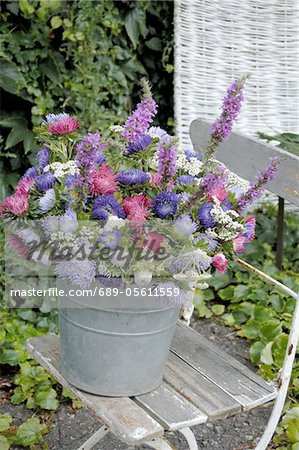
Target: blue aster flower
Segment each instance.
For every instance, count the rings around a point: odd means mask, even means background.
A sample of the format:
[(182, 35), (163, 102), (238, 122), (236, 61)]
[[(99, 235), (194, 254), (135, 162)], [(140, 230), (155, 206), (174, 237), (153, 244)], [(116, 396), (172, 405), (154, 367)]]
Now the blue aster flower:
[(194, 177), (191, 175), (180, 175), (182, 176), (178, 177), (177, 182), (180, 184), (186, 184), (190, 185), (194, 183)]
[(152, 205), (155, 212), (157, 216), (163, 219), (172, 216), (176, 213), (178, 205), (179, 200), (177, 196), (173, 191), (173, 193), (169, 193), (165, 191), (163, 191), (163, 192), (157, 195), (153, 200)]
[(52, 188), (56, 180), (55, 175), (50, 172), (46, 172), (36, 177), (36, 182), (38, 190), (43, 191), (47, 191), (47, 190)]
[(110, 250), (114, 250), (117, 248), (120, 238), (121, 240), (122, 235), (119, 230), (114, 230), (116, 229), (109, 231), (104, 231), (99, 237), (99, 241), (105, 245), (105, 247), (112, 249)]
[(44, 146), (37, 154), (36, 156), (37, 166), (38, 169), (42, 169), (49, 164), (50, 156), (50, 149)]
[(232, 204), (226, 199), (224, 200), (223, 200), (221, 204), (221, 208), (225, 211), (227, 211), (231, 209), (232, 208)]
[(45, 193), (39, 200), (39, 208), (42, 213), (45, 213), (49, 211), (54, 206), (55, 200), (55, 194), (54, 189), (48, 189)]
[(129, 156), (138, 152), (145, 149), (152, 141), (153, 139), (151, 136), (147, 135), (143, 135), (139, 140), (132, 142), (128, 144), (124, 153), (125, 156)]
[(78, 174), (73, 174), (75, 175), (69, 174), (68, 174), (65, 182), (65, 186), (68, 187), (75, 187), (81, 185), (83, 182), (82, 177)]
[(143, 184), (147, 182), (149, 178), (146, 172), (145, 172), (141, 170), (125, 170), (120, 172), (117, 176), (117, 181), (125, 185), (130, 185), (130, 186), (138, 184)]
[(185, 154), (188, 162), (189, 162), (191, 158), (195, 158), (201, 161), (202, 159), (201, 155), (199, 153), (192, 151), (187, 150), (186, 152), (185, 150)]
[(45, 116), (46, 117), (44, 121), (43, 119), (43, 123), (54, 123), (62, 119), (69, 117), (69, 114), (65, 113), (61, 113), (57, 114), (52, 113)]
[(183, 215), (174, 220), (174, 228), (181, 234), (186, 236), (190, 236), (195, 232), (197, 228), (197, 224), (193, 221), (189, 215)]
[(60, 217), (60, 230), (65, 233), (73, 233), (77, 230), (78, 226), (78, 222), (76, 213), (69, 207), (64, 215)]
[(28, 177), (33, 178), (35, 179), (37, 175), (37, 171), (35, 167), (30, 167), (24, 174), (21, 178), (22, 179), (24, 179)]
[(96, 198), (94, 202), (93, 214), (96, 219), (103, 220), (107, 220), (109, 216), (109, 213), (115, 215), (120, 218), (125, 218), (125, 213), (122, 207), (118, 202), (116, 198), (111, 194), (106, 194), (108, 195), (103, 195)]
[(96, 272), (96, 267), (94, 261), (88, 260), (69, 260), (63, 259), (57, 263), (55, 268), (55, 272), (58, 277), (66, 280), (71, 283), (75, 284), (83, 288), (89, 287), (92, 282), (94, 281)]
[(203, 227), (204, 229), (213, 228), (215, 225), (215, 221), (211, 214), (211, 211), (214, 205), (210, 202), (204, 201), (198, 212), (198, 218), (200, 223)]

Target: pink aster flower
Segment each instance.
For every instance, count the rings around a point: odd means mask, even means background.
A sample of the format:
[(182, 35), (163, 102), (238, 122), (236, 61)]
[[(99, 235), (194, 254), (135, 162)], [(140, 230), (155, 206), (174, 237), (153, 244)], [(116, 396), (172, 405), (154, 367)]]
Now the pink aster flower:
[(24, 195), (16, 191), (13, 195), (9, 196), (2, 202), (1, 207), (2, 216), (4, 216), (9, 212), (17, 216), (21, 216), (23, 214), (28, 210), (29, 206), (29, 204), (28, 195)]
[(58, 135), (62, 135), (71, 133), (75, 131), (79, 127), (79, 123), (77, 119), (73, 117), (67, 116), (63, 117), (56, 121), (48, 125), (48, 132), (52, 134)]
[(15, 188), (15, 192), (21, 195), (28, 196), (31, 188), (32, 187), (34, 183), (34, 179), (33, 178), (28, 176), (20, 180), (17, 184)]
[(112, 194), (116, 192), (118, 188), (116, 178), (117, 176), (112, 172), (110, 168), (107, 164), (103, 164), (99, 170), (92, 170), (89, 174), (89, 183), (91, 191), (93, 195), (106, 194)]
[(21, 238), (16, 235), (12, 233), (10, 233), (8, 237), (8, 242), (11, 247), (12, 248), (13, 248), (18, 255), (24, 259), (27, 259), (28, 256), (30, 251), (29, 247), (25, 244)]
[(139, 236), (141, 240), (137, 242), (137, 246), (142, 248), (149, 249), (153, 252), (155, 253), (160, 250), (161, 245), (165, 239), (165, 237), (161, 234), (157, 232), (149, 232), (148, 234), (144, 235), (139, 235)]
[(160, 185), (162, 180), (162, 176), (158, 173), (153, 173), (155, 174), (150, 174), (150, 181), (149, 181), (151, 186), (153, 186)]
[(124, 210), (127, 215), (128, 220), (132, 222), (134, 227), (139, 228), (141, 227), (148, 217), (151, 204), (150, 200), (143, 194), (136, 194), (131, 197), (125, 198), (122, 205)]
[(218, 272), (223, 273), (227, 270), (228, 265), (228, 261), (226, 257), (221, 253), (217, 253), (212, 259), (212, 263)]
[(246, 247), (247, 238), (246, 238), (245, 234), (241, 233), (239, 233), (237, 237), (233, 240), (233, 247), (236, 254), (239, 254), (244, 252)]
[(212, 189), (208, 194), (208, 197), (212, 202), (213, 198), (214, 197), (215, 197), (221, 202), (227, 198), (228, 194), (225, 188), (222, 184), (219, 184), (213, 188)]

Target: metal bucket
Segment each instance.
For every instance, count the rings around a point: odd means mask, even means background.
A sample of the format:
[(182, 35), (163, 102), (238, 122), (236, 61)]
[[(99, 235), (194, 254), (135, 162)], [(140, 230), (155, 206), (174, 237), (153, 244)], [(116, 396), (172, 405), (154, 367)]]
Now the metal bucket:
[(93, 298), (87, 302), (77, 297), (64, 297), (59, 309), (60, 329), (61, 369), (66, 379), (72, 384), (83, 391), (95, 394), (114, 397), (139, 395), (151, 391), (161, 383), (164, 368), (180, 309), (179, 305), (171, 306), (156, 303), (152, 298), (137, 296), (129, 296), (120, 294), (116, 297), (104, 298)]

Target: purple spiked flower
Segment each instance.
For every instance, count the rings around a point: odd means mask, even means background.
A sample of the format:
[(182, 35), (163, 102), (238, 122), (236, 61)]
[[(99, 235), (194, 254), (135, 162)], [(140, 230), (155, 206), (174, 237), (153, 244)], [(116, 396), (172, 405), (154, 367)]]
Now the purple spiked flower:
[(170, 193), (163, 191), (163, 192), (157, 195), (153, 200), (152, 205), (155, 212), (157, 216), (163, 219), (172, 216), (176, 213), (178, 205), (179, 200), (177, 196), (174, 192)]
[(96, 198), (94, 203), (93, 214), (96, 219), (103, 220), (107, 220), (109, 216), (109, 213), (115, 215), (120, 218), (125, 219), (125, 213), (121, 205), (118, 203), (116, 198), (111, 194), (106, 194), (108, 195), (103, 195)]
[(241, 214), (243, 214), (247, 211), (251, 204), (261, 196), (264, 191), (263, 186), (264, 184), (273, 179), (276, 174), (278, 168), (279, 160), (276, 156), (270, 158), (271, 162), (269, 166), (264, 170), (259, 173), (256, 178), (256, 182), (251, 184), (247, 192), (242, 195), (238, 202), (237, 207)]
[(215, 221), (211, 214), (211, 211), (214, 205), (210, 202), (204, 201), (198, 212), (198, 218), (200, 223), (203, 227), (204, 229), (213, 228), (215, 224)]
[(125, 156), (129, 156), (143, 150), (151, 143), (153, 139), (151, 136), (147, 135), (143, 135), (139, 139), (128, 144), (124, 153)]
[(46, 172), (36, 177), (36, 183), (38, 190), (42, 191), (46, 191), (49, 189), (51, 189), (56, 181), (55, 175), (50, 172)]
[(160, 140), (157, 147), (158, 163), (158, 167), (157, 171), (159, 175), (163, 178), (167, 180), (175, 175), (176, 171), (176, 161), (178, 152), (172, 141), (168, 137)]
[(130, 186), (138, 184), (142, 184), (146, 183), (149, 179), (147, 173), (141, 170), (126, 170), (119, 172), (117, 176), (117, 181), (122, 184), (126, 185), (130, 185)]
[(97, 167), (97, 165), (101, 164), (105, 161), (105, 157), (102, 151), (106, 148), (106, 144), (102, 142), (101, 137), (99, 133), (88, 133), (83, 139), (77, 146), (76, 149), (77, 154), (75, 159), (78, 165), (88, 171)]
[(206, 156), (207, 159), (210, 158), (216, 149), (220, 142), (228, 138), (232, 131), (233, 123), (236, 119), (241, 109), (242, 103), (244, 99), (243, 92), (244, 83), (249, 76), (245, 76), (240, 79), (235, 81), (231, 84), (227, 90), (226, 96), (223, 100), (222, 107), (222, 111), (219, 118), (212, 124), (211, 133), (211, 138), (209, 142), (207, 151)]
[(154, 99), (150, 97), (151, 98), (145, 98), (142, 102), (138, 103), (136, 110), (132, 114), (127, 120), (124, 126), (124, 130), (121, 135), (129, 142), (136, 142), (148, 131), (149, 125), (152, 121), (157, 112), (157, 105)]

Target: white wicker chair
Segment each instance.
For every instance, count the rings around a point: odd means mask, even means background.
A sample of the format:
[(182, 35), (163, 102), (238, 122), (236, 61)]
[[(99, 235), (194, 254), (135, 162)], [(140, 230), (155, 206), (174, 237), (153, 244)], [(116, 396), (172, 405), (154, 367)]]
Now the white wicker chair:
[[(252, 137), (259, 131), (274, 133), (287, 131), (299, 134), (299, 36), (298, 32), (299, 14), (299, 2), (294, 0), (213, 0), (175, 0), (175, 108), (176, 132), (183, 149), (192, 149), (189, 133), (190, 122), (199, 117), (211, 121), (215, 119), (218, 113), (219, 99), (223, 97), (228, 84), (243, 73), (252, 73), (251, 80), (246, 86), (247, 100), (237, 125), (236, 129)], [(287, 387), (290, 377), (295, 352), (291, 355), (290, 349), (297, 346), (299, 330), (299, 295), (282, 285), (282, 289), (297, 300), (288, 346), (289, 351), (286, 355), (280, 379), (281, 385), (269, 422), (256, 450), (266, 450), (279, 420), (287, 393)], [(270, 282), (278, 284), (267, 275), (259, 272), (260, 276)], [(246, 268), (258, 272), (253, 268), (245, 264)]]
[(298, 32), (299, 14), (299, 2), (294, 0), (197, 0), (175, 0), (175, 116), (177, 127), (177, 134), (184, 149), (190, 148), (189, 128), (191, 121), (198, 117), (212, 121), (218, 114), (219, 101), (224, 95), (227, 86), (232, 80), (244, 73), (251, 72), (251, 78), (246, 87), (246, 103), (235, 130), (252, 136), (258, 131), (282, 131), (299, 132), (299, 60), (298, 56), (299, 38)]

